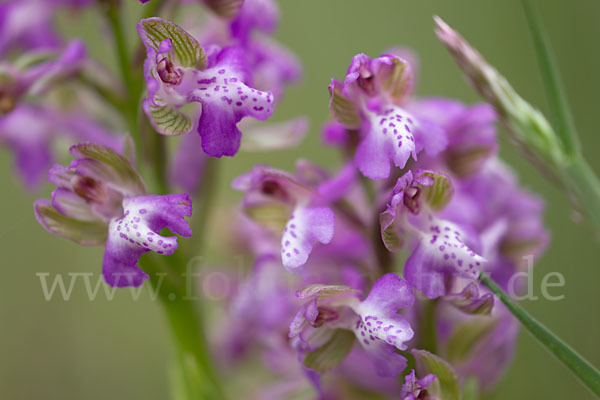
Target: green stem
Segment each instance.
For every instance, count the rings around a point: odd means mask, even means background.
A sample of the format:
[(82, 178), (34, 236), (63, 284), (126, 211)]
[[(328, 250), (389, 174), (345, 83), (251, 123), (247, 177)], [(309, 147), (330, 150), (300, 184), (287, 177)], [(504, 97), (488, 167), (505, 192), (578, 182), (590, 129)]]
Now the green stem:
[(600, 181), (597, 176), (582, 156), (577, 156), (569, 167), (565, 171), (566, 179), (565, 177), (566, 185), (570, 187), (571, 192), (575, 195), (577, 205), (586, 215), (590, 224), (595, 229), (597, 236), (600, 236)]
[(119, 69), (124, 86), (127, 91), (125, 98), (126, 107), (123, 111), (131, 135), (135, 143), (136, 153), (136, 159), (139, 164), (142, 158), (141, 140), (140, 136), (137, 115), (138, 117), (138, 102), (140, 91), (133, 73), (132, 67), (126, 40), (123, 30), (121, 16), (121, 11), (119, 8), (119, 3), (115, 1), (109, 1), (106, 10), (106, 16), (111, 28), (116, 49)]
[(169, 193), (169, 187), (167, 175), (168, 157), (167, 145), (165, 136), (158, 134), (150, 125), (147, 119), (143, 116), (140, 116), (144, 119), (142, 123), (149, 129), (145, 130), (146, 136), (146, 141), (149, 142), (149, 158), (157, 186), (158, 192), (162, 194), (166, 194)]
[(420, 344), (419, 348), (435, 354), (437, 353), (437, 337), (436, 316), (436, 312), (438, 301), (436, 300), (423, 300), (423, 307), (420, 314), (419, 321), (419, 330)]
[[(203, 326), (201, 315), (196, 308), (193, 298), (188, 297), (186, 286), (182, 280), (175, 281), (168, 279), (160, 280), (161, 272), (159, 265), (160, 261), (155, 257), (146, 257), (144, 261), (144, 269), (150, 276), (150, 282), (156, 292), (165, 310), (176, 346), (178, 359), (181, 363), (181, 367), (186, 377), (186, 392), (190, 395), (189, 398), (200, 398), (209, 400), (226, 398), (220, 384), (220, 380), (214, 368), (214, 363), (211, 359), (209, 346)], [(175, 270), (173, 266), (169, 265), (169, 269)]]
[(194, 251), (200, 252), (202, 244), (205, 240), (206, 227), (209, 222), (210, 213), (212, 206), (217, 194), (217, 183), (219, 160), (210, 156), (206, 161), (204, 167), (204, 171), (198, 188), (195, 194), (195, 207), (198, 211), (192, 220), (192, 230), (194, 234), (199, 240), (194, 243)]
[(536, 14), (530, 0), (522, 0), (522, 4), (524, 9), (528, 25), (532, 36), (540, 70), (551, 112), (552, 117), (555, 123), (557, 133), (563, 144), (566, 153), (570, 155), (574, 155), (579, 153), (580, 147), (573, 118), (569, 108), (565, 93), (560, 80), (560, 75), (553, 56), (550, 43)]
[(579, 378), (596, 396), (600, 396), (600, 372), (566, 343), (559, 338), (547, 328), (531, 316), (520, 306), (513, 300), (490, 278), (482, 273), (480, 279), (502, 302), (530, 333), (540, 342)]
[(379, 214), (378, 209), (374, 209), (377, 211), (371, 229), (371, 234), (378, 266), (383, 273), (389, 273), (394, 271), (395, 263), (395, 254), (391, 252), (386, 248), (381, 236), (381, 233), (379, 219)]
[(571, 165), (565, 169), (563, 179), (566, 185), (573, 193), (581, 210), (586, 213), (598, 235), (600, 235), (600, 181), (583, 157), (575, 125), (560, 78), (558, 68), (553, 56), (550, 44), (533, 6), (530, 0), (521, 0), (533, 41), (543, 82), (557, 134), (561, 140), (567, 155), (571, 157)]

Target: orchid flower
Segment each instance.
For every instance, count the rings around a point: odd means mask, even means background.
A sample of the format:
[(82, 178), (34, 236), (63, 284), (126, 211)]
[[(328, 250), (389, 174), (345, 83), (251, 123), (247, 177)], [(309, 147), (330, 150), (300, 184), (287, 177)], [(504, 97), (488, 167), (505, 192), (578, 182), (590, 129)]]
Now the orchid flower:
[(318, 332), (328, 330), (332, 334), (339, 329), (348, 330), (354, 333), (363, 350), (368, 354), (381, 376), (395, 376), (402, 372), (406, 364), (406, 359), (394, 351), (407, 349), (405, 342), (411, 340), (414, 333), (409, 324), (397, 310), (412, 306), (414, 299), (409, 283), (395, 274), (389, 273), (379, 278), (374, 284), (369, 294), (364, 300), (360, 301), (358, 296), (360, 292), (345, 286), (311, 285), (296, 293), (298, 297), (307, 301), (300, 309), (290, 327), (290, 337), (298, 350), (304, 354), (314, 351), (329, 337)]
[(78, 115), (64, 112), (47, 106), (22, 104), (13, 110), (0, 118), (0, 144), (6, 146), (13, 152), (15, 169), (25, 186), (30, 190), (38, 189), (57, 155), (53, 148), (56, 142), (66, 141), (73, 143), (84, 141), (90, 141), (107, 146), (117, 151), (122, 150), (127, 141), (117, 136), (84, 115)]
[(363, 54), (358, 54), (353, 58), (343, 83), (333, 79), (329, 87), (331, 96), (330, 109), (335, 119), (345, 128), (359, 131), (359, 141), (354, 159), (356, 165), (364, 175), (372, 179), (384, 179), (390, 175), (390, 162), (400, 168), (404, 167), (411, 156), (416, 162), (418, 153), (423, 150), (432, 155), (439, 153), (447, 145), (444, 131), (436, 124), (424, 118), (418, 118), (405, 109), (405, 103), (412, 90), (412, 77), (409, 64), (397, 56), (385, 55), (372, 59)]
[[(172, 22), (159, 18), (144, 19), (138, 23), (138, 31), (147, 50), (147, 56), (144, 69), (148, 90), (148, 96), (144, 102), (143, 107), (156, 131), (165, 135), (180, 135), (196, 130), (202, 139), (202, 150), (211, 157), (234, 156), (240, 147), (241, 134), (236, 124), (244, 117), (249, 116), (259, 120), (266, 120), (273, 113), (273, 98), (271, 93), (260, 91), (245, 85), (249, 78), (242, 49), (235, 46), (226, 47), (221, 49), (213, 48), (207, 54), (197, 41), (180, 27)], [(181, 108), (188, 104), (196, 104), (189, 115)]]
[(38, 96), (50, 88), (60, 80), (73, 75), (81, 69), (86, 59), (86, 50), (84, 44), (78, 40), (72, 40), (62, 52), (32, 52), (23, 56), (14, 63), (0, 62), (0, 116), (12, 110), (23, 96), (28, 95)]
[(41, 0), (11, 0), (0, 3), (0, 57), (4, 57), (11, 51), (18, 48), (26, 50), (35, 49), (40, 49), (49, 50), (58, 48), (60, 45), (60, 40), (52, 25), (52, 20), (54, 16), (54, 6), (51, 1)]
[(105, 282), (114, 287), (139, 286), (149, 277), (137, 264), (139, 256), (150, 251), (165, 255), (172, 254), (178, 246), (176, 237), (161, 236), (160, 231), (166, 227), (185, 238), (191, 236), (192, 232), (185, 218), (191, 216), (192, 206), (188, 194), (172, 194), (160, 196), (147, 195), (144, 182), (128, 161), (110, 148), (89, 143), (83, 143), (71, 147), (70, 153), (77, 158), (67, 167), (56, 164), (50, 171), (47, 179), (58, 187), (52, 194), (52, 200), (43, 199), (36, 201), (34, 208), (37, 219), (46, 230), (55, 235), (69, 239), (79, 244), (89, 246), (104, 246), (105, 250), (102, 271)]
[(278, 232), (282, 232), (281, 241), (281, 255), (283, 264), (287, 269), (293, 270), (305, 264), (316, 241), (326, 245), (332, 240), (334, 228), (334, 212), (328, 207), (321, 204), (319, 195), (315, 190), (291, 174), (265, 166), (255, 166), (253, 170), (237, 178), (233, 183), (233, 188), (246, 192), (243, 208), (247, 214)]
[(420, 399), (435, 400), (435, 398), (431, 397), (427, 392), (427, 387), (431, 385), (436, 378), (434, 374), (428, 374), (421, 378), (417, 380), (414, 368), (410, 373), (405, 376), (405, 382), (402, 386), (401, 390), (400, 399), (405, 400), (416, 400)]
[(477, 238), (468, 234), (467, 230), (452, 222), (438, 217), (433, 212), (444, 207), (453, 193), (447, 176), (429, 171), (420, 171), (414, 175), (409, 171), (397, 181), (386, 210), (380, 215), (382, 239), (389, 250), (397, 250), (403, 246), (402, 237), (404, 233), (416, 243), (411, 255), (406, 262), (404, 273), (407, 280), (416, 288), (422, 291), (428, 298), (435, 298), (447, 294), (448, 281), (455, 277), (461, 277), (471, 280), (477, 279), (486, 260), (470, 248), (478, 245)]

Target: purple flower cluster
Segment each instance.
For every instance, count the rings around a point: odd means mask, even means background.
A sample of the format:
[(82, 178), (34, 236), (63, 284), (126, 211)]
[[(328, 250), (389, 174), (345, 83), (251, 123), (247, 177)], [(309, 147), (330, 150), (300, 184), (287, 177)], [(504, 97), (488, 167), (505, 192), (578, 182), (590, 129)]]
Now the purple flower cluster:
[[(332, 79), (329, 87), (331, 120), (323, 127), (323, 140), (340, 151), (345, 162), (334, 174), (308, 161), (298, 160), (294, 174), (261, 164), (233, 180), (233, 188), (244, 193), (241, 205), (228, 231), (228, 249), (237, 249), (253, 260), (252, 270), (241, 279), (220, 317), (219, 347), (223, 365), (234, 365), (259, 352), (268, 370), (278, 378), (275, 385), (262, 384), (260, 398), (290, 398), (310, 390), (325, 398), (344, 398), (352, 390), (405, 400), (460, 398), (448, 393), (473, 378), (484, 392), (493, 386), (512, 358), (518, 327), (506, 308), (478, 281), (486, 273), (506, 290), (512, 276), (525, 268), (524, 257), (539, 258), (549, 238), (542, 224), (543, 202), (520, 187), (514, 175), (497, 156), (496, 113), (488, 104), (467, 105), (453, 99), (414, 97), (415, 60), (404, 50), (394, 49), (376, 58), (356, 54), (342, 80)], [(144, 253), (173, 254), (178, 247), (177, 237), (164, 234), (164, 228), (183, 237), (191, 237), (192, 199), (210, 195), (201, 191), (208, 160), (247, 151), (267, 151), (295, 146), (305, 134), (308, 122), (302, 117), (284, 122), (268, 123), (287, 85), (299, 81), (302, 70), (294, 55), (271, 37), (278, 24), (279, 11), (274, 0), (198, 0), (208, 14), (199, 30), (192, 20), (179, 24), (157, 17), (143, 19), (136, 24), (145, 60), (136, 77), (146, 90), (139, 113), (147, 124), (129, 123), (142, 131), (137, 143), (123, 133), (126, 117), (120, 107), (139, 94), (125, 93), (137, 84), (119, 81), (87, 56), (84, 45), (76, 39), (65, 46), (50, 24), (56, 7), (78, 8), (89, 1), (6, 1), (0, 7), (0, 142), (14, 152), (16, 172), (30, 190), (39, 188), (44, 174), (56, 188), (49, 199), (38, 200), (33, 207), (38, 221), (48, 232), (85, 246), (105, 246), (102, 273), (109, 286), (140, 286), (149, 276), (137, 262)], [(143, 148), (150, 135), (183, 136), (157, 180), (167, 176), (162, 194), (151, 195), (136, 167), (135, 145)], [(114, 93), (112, 112), (99, 112), (98, 99), (89, 94), (90, 85), (97, 94)], [(50, 148), (67, 139), (73, 160), (67, 167), (54, 163), (63, 153)], [(182, 187), (187, 194), (169, 194), (173, 186)], [(162, 165), (152, 158), (152, 168)], [(67, 101), (75, 93), (78, 102)], [(26, 52), (13, 58), (15, 50)]]
[[(459, 382), (475, 378), (484, 391), (493, 386), (511, 360), (519, 325), (478, 280), (480, 273), (490, 274), (505, 289), (511, 275), (525, 268), (523, 256), (539, 257), (549, 238), (540, 221), (544, 206), (538, 198), (520, 188), (512, 172), (497, 158), (496, 115), (488, 104), (466, 105), (452, 99), (407, 97), (413, 91), (411, 64), (393, 53), (373, 59), (361, 54), (354, 57), (343, 82), (332, 80), (330, 108), (334, 120), (323, 128), (325, 142), (339, 148), (348, 160), (336, 175), (301, 160), (294, 175), (261, 165), (234, 181), (233, 188), (246, 192), (242, 205), (244, 225), (253, 220), (255, 227), (238, 230), (246, 249), (258, 259), (253, 271), (234, 299), (224, 345), (233, 361), (244, 355), (247, 349), (259, 344), (269, 355), (274, 352), (289, 364), (284, 370), (279, 363), (271, 371), (278, 374), (301, 361), (295, 373), (281, 374), (282, 379), (298, 380), (302, 377), (322, 395), (343, 398), (343, 391), (331, 381), (399, 398), (447, 398), (442, 389), (448, 378), (422, 360), (429, 358), (446, 359)], [(264, 286), (266, 264), (278, 283)], [(295, 273), (294, 279), (285, 280), (276, 263)], [(416, 358), (419, 377), (406, 365)], [(404, 375), (407, 383), (399, 385), (397, 377)], [(480, 333), (462, 339), (467, 331)], [(261, 333), (248, 334), (250, 327)], [(401, 254), (407, 255), (402, 268)], [(276, 319), (270, 314), (276, 306)], [(465, 345), (469, 352), (456, 347)]]

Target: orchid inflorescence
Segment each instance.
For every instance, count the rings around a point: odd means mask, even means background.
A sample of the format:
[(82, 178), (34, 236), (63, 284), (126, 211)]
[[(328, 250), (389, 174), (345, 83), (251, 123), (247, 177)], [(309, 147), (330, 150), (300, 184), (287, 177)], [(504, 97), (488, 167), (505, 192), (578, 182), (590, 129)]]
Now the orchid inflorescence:
[[(471, 104), (443, 97), (424, 98), (413, 95), (417, 65), (411, 51), (396, 47), (374, 58), (361, 53), (353, 57), (344, 76), (340, 69), (328, 87), (331, 119), (323, 125), (322, 140), (341, 152), (344, 162), (335, 173), (302, 158), (292, 173), (263, 164), (254, 166), (233, 181), (232, 188), (243, 193), (243, 200), (224, 228), (228, 247), (254, 260), (252, 268), (238, 281), (213, 325), (220, 326), (218, 337), (209, 338), (211, 353), (218, 353), (222, 370), (259, 356), (274, 379), (259, 386), (255, 398), (363, 398), (364, 393), (402, 399), (459, 399), (466, 387), (484, 394), (494, 386), (511, 361), (520, 324), (480, 279), (485, 274), (506, 292), (512, 276), (540, 257), (550, 238), (542, 222), (544, 201), (520, 186), (514, 172), (498, 156), (497, 122), (508, 118), (494, 102)], [(245, 151), (290, 149), (300, 142), (308, 129), (305, 117), (277, 123), (265, 122), (276, 110), (287, 86), (300, 80), (302, 70), (295, 55), (271, 37), (278, 23), (279, 11), (274, 0), (198, 0), (207, 14), (201, 23), (185, 20), (186, 29), (166, 18), (148, 17), (136, 23), (143, 63), (130, 60), (135, 82), (121, 81), (87, 54), (85, 44), (77, 39), (65, 44), (52, 25), (53, 13), (62, 8), (76, 10), (93, 5), (94, 1), (56, 0), (11, 0), (0, 5), (0, 142), (14, 153), (16, 173), (29, 191), (40, 189), (44, 175), (55, 188), (50, 198), (35, 201), (35, 216), (46, 231), (85, 246), (104, 246), (102, 273), (106, 284), (116, 287), (141, 286), (151, 277), (157, 262), (179, 272), (184, 264), (178, 238), (164, 229), (185, 238), (201, 233), (191, 229), (192, 203), (215, 208), (209, 201), (209, 167), (216, 159)], [(198, 397), (225, 397), (218, 383), (203, 381)], [(158, 136), (181, 136), (177, 150), (170, 155)], [(101, 9), (114, 16), (118, 1), (97, 1)], [(143, 164), (164, 169), (157, 176), (142, 178)], [(170, 10), (158, 0), (141, 1), (157, 12)], [(73, 159), (66, 167), (58, 163), (67, 147)], [(146, 84), (141, 102), (131, 91)], [(208, 381), (218, 380), (219, 372), (205, 372)], [(133, 106), (134, 124), (128, 118), (126, 108)], [(205, 376), (183, 373), (188, 381)], [(161, 166), (156, 150), (169, 162)], [(27, 11), (31, 18), (17, 18)]]

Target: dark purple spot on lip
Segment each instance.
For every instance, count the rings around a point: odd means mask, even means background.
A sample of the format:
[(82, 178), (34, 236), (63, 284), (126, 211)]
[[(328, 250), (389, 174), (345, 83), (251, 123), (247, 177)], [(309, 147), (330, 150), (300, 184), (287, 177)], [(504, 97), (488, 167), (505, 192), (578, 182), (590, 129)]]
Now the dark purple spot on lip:
[(201, 84), (207, 84), (216, 83), (216, 77), (212, 77), (211, 79), (204, 79), (198, 80), (198, 83)]
[(236, 102), (237, 107), (238, 106), (242, 106), (242, 102), (241, 101), (237, 101), (239, 102)]
[(217, 72), (220, 74), (225, 74), (226, 70), (224, 69), (222, 69)]

